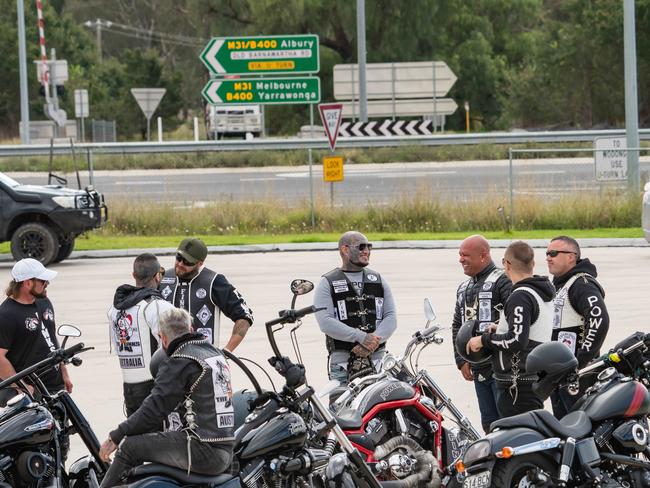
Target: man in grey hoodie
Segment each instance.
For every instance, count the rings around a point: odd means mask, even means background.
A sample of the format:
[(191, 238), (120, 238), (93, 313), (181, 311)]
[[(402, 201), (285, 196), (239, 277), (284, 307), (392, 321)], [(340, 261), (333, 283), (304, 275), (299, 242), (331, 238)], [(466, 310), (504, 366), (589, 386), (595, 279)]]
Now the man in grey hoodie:
[(135, 280), (135, 286), (125, 284), (118, 287), (114, 295), (113, 306), (108, 310), (111, 344), (111, 348), (115, 350), (119, 360), (123, 378), (123, 387), (126, 415), (129, 416), (136, 411), (151, 391), (154, 381), (149, 370), (151, 357), (158, 347), (158, 323), (161, 313), (169, 309), (174, 309), (173, 305), (165, 301), (157, 289), (164, 271), (155, 255), (148, 253), (144, 253), (135, 258), (132, 275)]

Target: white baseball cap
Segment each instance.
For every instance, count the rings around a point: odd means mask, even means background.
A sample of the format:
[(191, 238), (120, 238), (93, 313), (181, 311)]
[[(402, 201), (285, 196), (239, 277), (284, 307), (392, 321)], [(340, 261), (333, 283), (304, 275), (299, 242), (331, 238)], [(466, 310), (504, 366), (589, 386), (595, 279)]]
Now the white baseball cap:
[(20, 282), (34, 278), (39, 280), (50, 281), (56, 277), (58, 273), (55, 271), (49, 270), (40, 262), (32, 258), (24, 258), (17, 262), (12, 268), (11, 275), (16, 282)]

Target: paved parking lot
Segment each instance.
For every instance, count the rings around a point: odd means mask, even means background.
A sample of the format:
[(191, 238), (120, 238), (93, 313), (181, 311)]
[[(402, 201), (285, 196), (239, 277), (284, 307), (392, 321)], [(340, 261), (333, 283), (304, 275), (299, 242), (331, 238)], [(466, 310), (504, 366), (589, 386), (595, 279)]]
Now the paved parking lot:
[[(83, 332), (82, 340), (96, 349), (83, 355), (84, 363), (79, 368), (70, 367), (75, 387), (73, 394), (101, 441), (123, 418), (121, 377), (116, 357), (109, 355), (109, 337), (106, 313), (118, 284), (131, 283), (132, 258), (69, 260), (54, 266), (60, 275), (50, 284), (49, 295), (54, 304), (58, 324), (68, 323), (78, 326)], [(337, 251), (315, 251), (217, 255), (210, 255), (206, 262), (209, 267), (225, 274), (238, 288), (253, 309), (256, 322), (237, 352), (241, 356), (253, 359), (270, 371), (267, 360), (271, 353), (263, 325), (264, 321), (276, 317), (277, 312), (290, 304), (289, 284), (292, 278), (303, 278), (318, 281), (319, 276), (340, 263)], [(400, 353), (413, 332), (424, 325), (422, 301), (430, 296), (442, 325), (451, 324), (456, 287), (464, 278), (454, 249), (431, 250), (375, 250), (371, 258), (371, 267), (379, 271), (390, 284), (396, 299), (398, 311), (398, 330), (389, 343), (389, 350)], [(647, 274), (650, 269), (650, 248), (619, 248), (585, 248), (583, 256), (591, 258), (599, 270), (611, 318), (610, 332), (605, 345), (610, 346), (636, 330), (648, 330), (650, 286)], [(446, 331), (447, 341), (440, 346), (432, 345), (420, 357), (420, 366), (428, 369), (451, 397), (476, 425), (480, 425), (477, 405), (472, 384), (464, 381), (452, 361), (451, 333)], [(313, 318), (307, 318), (298, 333), (309, 382), (318, 389), (327, 381), (324, 340)], [(536, 273), (547, 274), (542, 248), (536, 250)], [(12, 263), (0, 263), (0, 283), (8, 283)], [(280, 348), (288, 354), (291, 349), (288, 331), (282, 331)], [(222, 343), (229, 337), (230, 325), (222, 319)], [(245, 387), (242, 376), (235, 372), (234, 389)], [(298, 298), (297, 307), (311, 304), (311, 295)], [(75, 442), (71, 458), (84, 452), (79, 442)], [(504, 249), (493, 250), (493, 260), (500, 262)], [(161, 257), (163, 266), (172, 267), (172, 256)], [(280, 384), (280, 377), (271, 371), (276, 385)], [(269, 385), (260, 373), (261, 383)]]

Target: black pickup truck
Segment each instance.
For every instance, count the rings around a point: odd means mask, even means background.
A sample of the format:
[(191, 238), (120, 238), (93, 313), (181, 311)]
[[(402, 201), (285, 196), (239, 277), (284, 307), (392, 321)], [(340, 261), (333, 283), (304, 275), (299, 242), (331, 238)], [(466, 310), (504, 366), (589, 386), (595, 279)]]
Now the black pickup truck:
[(11, 252), (15, 260), (32, 257), (47, 265), (53, 262), (59, 262), (69, 257), (74, 247), (75, 238), (86, 231), (101, 227), (106, 221), (107, 211), (103, 195), (90, 187), (83, 190), (73, 189), (58, 185), (23, 185), (4, 174), (0, 173), (0, 242), (11, 241)]

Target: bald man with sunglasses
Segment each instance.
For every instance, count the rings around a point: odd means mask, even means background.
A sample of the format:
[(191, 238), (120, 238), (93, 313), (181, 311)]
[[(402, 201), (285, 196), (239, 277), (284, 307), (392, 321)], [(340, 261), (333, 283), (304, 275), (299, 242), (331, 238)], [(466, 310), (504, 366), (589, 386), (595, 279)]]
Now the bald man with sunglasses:
[(323, 309), (315, 314), (320, 329), (326, 336), (326, 345), (329, 355), (329, 378), (344, 384), (355, 377), (373, 373), (385, 353), (385, 343), (396, 329), (396, 315), (395, 304), (391, 291), (386, 282), (377, 272), (367, 268), (370, 260), (372, 245), (364, 235), (355, 231), (348, 231), (341, 236), (338, 246), (342, 264), (324, 275), (316, 288), (314, 306)]
[[(596, 279), (598, 274), (596, 268), (588, 258), (582, 258), (578, 242), (569, 236), (557, 236), (550, 241), (546, 253), (546, 260), (549, 272), (553, 275), (553, 284), (556, 290), (554, 305), (553, 332), (552, 339), (566, 344), (576, 356), (580, 369), (600, 355), (600, 349), (606, 337), (609, 326), (609, 316), (604, 300), (605, 292)], [(573, 405), (582, 395), (589, 385), (588, 378), (582, 378), (578, 395), (571, 395), (565, 390), (558, 390), (551, 396), (554, 415), (559, 419), (566, 415)]]

